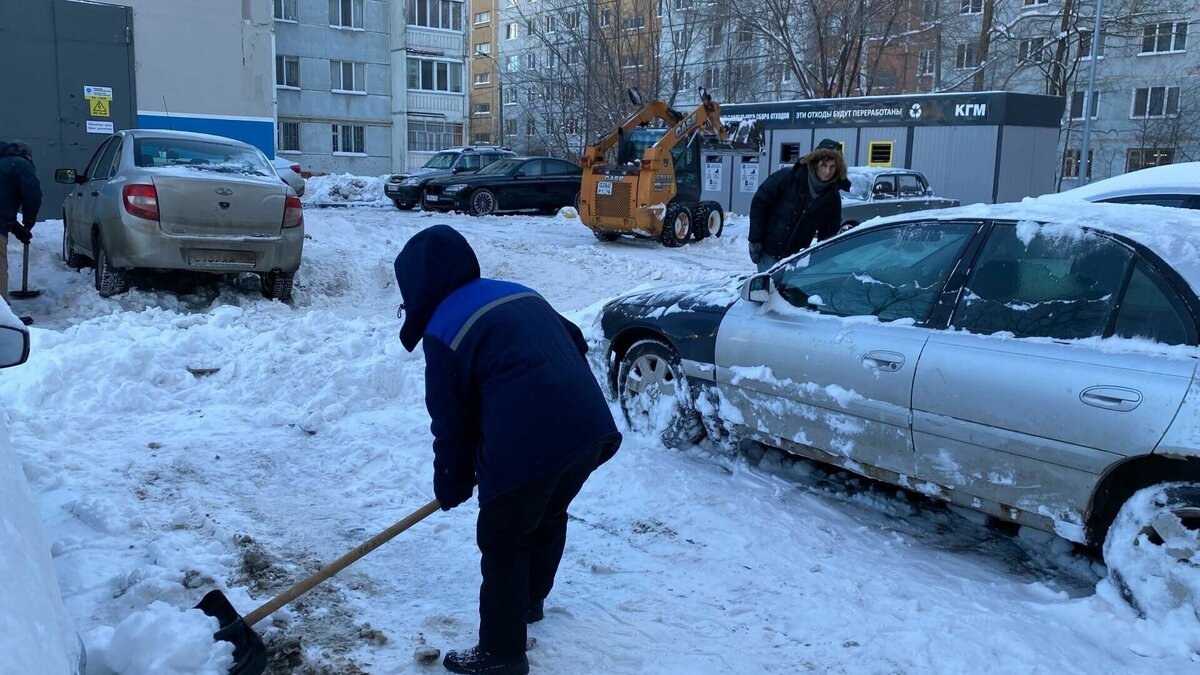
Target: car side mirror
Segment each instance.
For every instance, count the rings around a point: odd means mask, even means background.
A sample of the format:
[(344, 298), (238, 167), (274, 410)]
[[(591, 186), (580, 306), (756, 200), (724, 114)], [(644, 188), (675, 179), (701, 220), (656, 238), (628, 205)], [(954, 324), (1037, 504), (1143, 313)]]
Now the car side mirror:
[(56, 183), (67, 184), (76, 184), (80, 182), (75, 169), (73, 168), (60, 168), (55, 170), (54, 177)]
[(741, 287), (740, 293), (743, 300), (760, 304), (765, 302), (769, 299), (771, 287), (771, 276), (765, 273), (750, 277)]
[[(30, 343), (28, 330), (22, 326), (6, 325), (0, 325), (0, 368), (7, 368), (25, 363), (29, 355)], [(16, 320), (15, 315), (12, 320)]]
[(521, 178), (526, 177), (527, 174), (523, 171), (518, 171), (514, 174), (514, 178)]
[(923, 194), (926, 196), (934, 196), (934, 191), (930, 188), (926, 188)]
[(452, 168), (452, 173), (456, 174), (461, 172), (466, 171), (465, 167), (460, 166), (456, 166)]

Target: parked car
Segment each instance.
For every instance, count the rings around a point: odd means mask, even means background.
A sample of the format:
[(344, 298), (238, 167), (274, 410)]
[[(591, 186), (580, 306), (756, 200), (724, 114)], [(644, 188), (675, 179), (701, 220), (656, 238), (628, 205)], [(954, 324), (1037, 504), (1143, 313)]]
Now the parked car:
[(935, 196), (924, 174), (913, 170), (871, 167), (849, 167), (847, 176), (851, 184), (850, 191), (842, 193), (842, 232), (873, 218), (931, 209), (946, 208), (959, 205), (959, 200)]
[[(67, 613), (56, 578), (50, 551), (38, 511), (31, 496), (22, 465), (12, 449), (4, 417), (0, 415), (0, 493), (3, 497), (3, 507), (0, 511), (0, 568), (5, 572), (0, 578), (0, 596), (5, 599), (0, 605), (0, 651), (3, 655), (3, 672), (22, 673), (69, 673), (82, 675), (85, 669), (86, 653)], [(0, 301), (0, 369), (25, 363), (29, 353), (29, 333), (4, 301)]]
[(433, 179), (442, 177), (474, 172), (500, 159), (515, 156), (514, 152), (507, 148), (491, 147), (462, 147), (445, 149), (432, 156), (421, 168), (408, 172), (391, 175), (384, 186), (385, 194), (400, 210), (409, 210), (422, 203), (426, 184)]
[(118, 131), (101, 144), (81, 174), (72, 168), (56, 170), (56, 181), (75, 186), (64, 202), (63, 260), (72, 268), (94, 266), (94, 283), (101, 296), (107, 297), (127, 291), (129, 271), (145, 268), (222, 273), (254, 272), (259, 274), (264, 297), (290, 300), (294, 276), (301, 262), (304, 233), (302, 204), (294, 191), (282, 183), (266, 157), (251, 145), (225, 137), (152, 129)]
[(1200, 327), (1200, 215), (1186, 210), (1106, 204), (1028, 204), (961, 207), (874, 221), (782, 261), (769, 271), (716, 283), (637, 292), (607, 303), (598, 318), (608, 379), (631, 428), (681, 446), (707, 434), (719, 441), (750, 439), (1075, 541), (1102, 547), (1112, 577), (1139, 609), (1150, 613), (1179, 602), (1200, 606), (1200, 378), (1196, 374)]
[(303, 197), (306, 184), (301, 172), (301, 166), (297, 163), (291, 161), (283, 157), (276, 157), (272, 162), (273, 167), (281, 180), (291, 187), (299, 197)]
[(495, 162), (472, 174), (433, 179), (426, 185), (423, 209), (443, 211), (456, 210), (479, 216), (505, 211), (538, 210), (544, 213), (553, 213), (563, 207), (577, 204), (581, 181), (582, 169), (572, 162), (550, 157), (510, 157)]
[(1200, 209), (1200, 162), (1189, 162), (1148, 168), (1105, 179), (1056, 194), (1045, 195), (1037, 199), (1052, 202), (1080, 201), (1147, 204), (1180, 208)]

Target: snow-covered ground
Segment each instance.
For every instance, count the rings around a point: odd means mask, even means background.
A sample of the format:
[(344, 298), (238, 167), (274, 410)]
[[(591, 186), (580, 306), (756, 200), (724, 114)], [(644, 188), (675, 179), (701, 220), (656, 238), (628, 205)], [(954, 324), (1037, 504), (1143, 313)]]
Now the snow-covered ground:
[[(262, 300), (252, 278), (186, 291), (153, 277), (119, 298), (100, 299), (91, 286), (91, 271), (71, 272), (59, 260), (60, 223), (49, 221), (36, 228), (29, 284), (45, 293), (15, 306), (36, 318), (29, 363), (0, 373), (0, 392), (14, 446), (41, 510), (66, 604), (90, 651), (90, 675), (216, 673), (223, 657), (179, 615), (211, 588), (224, 588), (242, 615), (433, 498), (422, 356), (400, 347), (392, 260), (405, 241), (422, 227), (444, 222), (459, 228), (477, 249), (484, 274), (530, 284), (588, 331), (600, 301), (632, 288), (715, 277), (748, 269), (744, 218), (733, 219), (724, 237), (673, 250), (645, 241), (598, 242), (574, 219), (562, 217), (464, 217), (353, 207), (306, 211), (308, 239), (293, 306)], [(631, 433), (616, 458), (594, 474), (575, 504), (566, 554), (544, 621), (531, 627), (531, 664), (537, 673), (1182, 673), (1200, 669), (1200, 633), (1194, 624), (1168, 625), (1138, 619), (1103, 577), (1103, 567), (1050, 535), (1027, 531), (1011, 537), (925, 500), (768, 453), (729, 457), (711, 445), (679, 453)], [(457, 648), (474, 645), (479, 575), (472, 502), (434, 515), (257, 627), (275, 653), (272, 673), (442, 673), (413, 659), (417, 647)]]

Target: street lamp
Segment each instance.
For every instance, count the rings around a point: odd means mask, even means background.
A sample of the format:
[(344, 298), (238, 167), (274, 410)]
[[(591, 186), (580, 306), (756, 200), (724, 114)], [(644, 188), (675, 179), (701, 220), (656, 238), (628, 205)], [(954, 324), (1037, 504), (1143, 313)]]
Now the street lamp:
[(475, 52), (474, 59), (485, 58), (491, 61), (495, 66), (497, 81), (495, 89), (497, 93), (497, 101), (499, 128), (498, 136), (500, 141), (498, 146), (505, 147), (504, 107), (503, 92), (503, 83), (500, 64), (496, 59), (489, 54), (479, 52)]
[(1096, 0), (1093, 32), (1091, 38), (1089, 75), (1083, 113), (1085, 119), (1080, 151), (1080, 157), (1077, 172), (1080, 176), (1080, 185), (1085, 185), (1090, 182), (1090, 162), (1088, 156), (1091, 151), (1090, 147), (1091, 125), (1091, 112), (1095, 99), (1095, 83), (1097, 63), (1099, 59), (1098, 52), (1102, 37), (1102, 26), (1101, 21), (1103, 0)]

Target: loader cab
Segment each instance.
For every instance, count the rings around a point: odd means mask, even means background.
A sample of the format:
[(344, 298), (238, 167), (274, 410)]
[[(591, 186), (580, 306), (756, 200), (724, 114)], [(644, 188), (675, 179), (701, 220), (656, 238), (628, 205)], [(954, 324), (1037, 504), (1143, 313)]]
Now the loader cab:
[[(676, 145), (671, 151), (674, 166), (677, 193), (676, 200), (688, 203), (694, 203), (700, 201), (700, 154), (702, 142), (700, 134), (692, 134), (687, 144)], [(625, 135), (617, 146), (617, 164), (624, 167), (634, 165), (643, 157), (644, 151), (662, 138), (666, 130), (659, 128), (639, 128)]]

